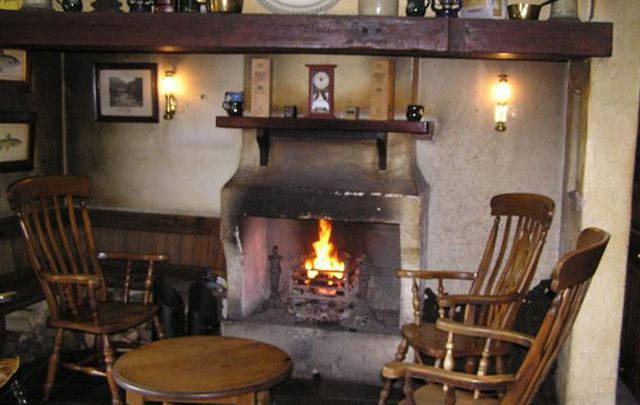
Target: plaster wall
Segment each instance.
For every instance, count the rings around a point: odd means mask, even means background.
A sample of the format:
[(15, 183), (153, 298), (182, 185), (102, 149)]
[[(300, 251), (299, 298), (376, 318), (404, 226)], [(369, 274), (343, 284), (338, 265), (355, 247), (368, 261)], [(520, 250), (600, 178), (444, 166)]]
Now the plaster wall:
[[(109, 208), (213, 216), (220, 215), (220, 189), (237, 167), (241, 135), (239, 131), (214, 127), (214, 116), (223, 114), (220, 104), (224, 91), (243, 89), (243, 65), (250, 63), (239, 56), (183, 55), (122, 55), (75, 54), (67, 56), (66, 72), (69, 131), (70, 173), (91, 175), (94, 192), (92, 204)], [(486, 231), (490, 225), (488, 202), (493, 194), (515, 191), (537, 192), (548, 195), (559, 204), (562, 194), (564, 112), (565, 96), (556, 89), (565, 88), (565, 65), (560, 63), (476, 61), (423, 59), (421, 63), (422, 78), (419, 88), (419, 99), (426, 107), (428, 116), (436, 120), (436, 137), (434, 141), (418, 140), (418, 164), (428, 184), (432, 187), (427, 256), (431, 268), (474, 269), (482, 252)], [(99, 123), (94, 120), (92, 86), (92, 63), (108, 61), (156, 61), (160, 72), (175, 64), (182, 89), (178, 94), (178, 113), (172, 121), (161, 120), (158, 124), (123, 123)], [(337, 109), (342, 112), (346, 104), (368, 107), (369, 58), (336, 56), (274, 56), (274, 106), (297, 105), (306, 110), (307, 63), (336, 63)], [(493, 102), (490, 96), (492, 86), (501, 72), (509, 73), (514, 92), (507, 132), (498, 134), (493, 129)], [(413, 64), (409, 58), (399, 58), (397, 62), (396, 111), (400, 118), (410, 97)], [(558, 255), (559, 219), (558, 213), (540, 267), (538, 278), (547, 276)]]
[(618, 358), (630, 220), (632, 184), (638, 115), (638, 99), (640, 92), (640, 51), (637, 44), (640, 39), (640, 11), (636, 0), (597, 2), (596, 20), (614, 22), (614, 40), (613, 57), (605, 59), (592, 60), (590, 92), (585, 140), (585, 155), (581, 189), (582, 227), (597, 226), (611, 232), (612, 238), (577, 320), (561, 365), (563, 403), (585, 405), (615, 404)]
[[(68, 164), (70, 173), (89, 175), (92, 181), (93, 193), (91, 203), (96, 206), (127, 210), (207, 216), (219, 216), (220, 208), (219, 190), (236, 169), (242, 137), (238, 131), (215, 128), (215, 116), (225, 113), (221, 105), (225, 90), (242, 91), (243, 57), (231, 55), (205, 55), (83, 54), (68, 54), (65, 65), (69, 152)], [(167, 69), (175, 68), (178, 79), (178, 110), (173, 120), (163, 120), (164, 97), (160, 90), (160, 123), (101, 123), (94, 120), (93, 67), (96, 62), (154, 62), (158, 64), (159, 80)]]
[[(533, 285), (537, 284), (540, 279), (548, 277), (558, 256), (564, 142), (565, 96), (561, 90), (566, 86), (566, 65), (557, 63), (540, 63), (422, 59), (421, 66), (420, 102), (426, 106), (428, 116), (436, 117), (436, 138), (432, 141), (419, 141), (417, 152), (419, 166), (431, 190), (427, 256), (429, 268), (475, 271), (491, 221), (489, 214), (489, 201), (492, 195), (508, 192), (531, 192), (547, 195), (556, 202), (556, 213)], [(500, 73), (508, 73), (513, 92), (506, 132), (498, 133), (493, 130), (493, 100), (489, 95)]]

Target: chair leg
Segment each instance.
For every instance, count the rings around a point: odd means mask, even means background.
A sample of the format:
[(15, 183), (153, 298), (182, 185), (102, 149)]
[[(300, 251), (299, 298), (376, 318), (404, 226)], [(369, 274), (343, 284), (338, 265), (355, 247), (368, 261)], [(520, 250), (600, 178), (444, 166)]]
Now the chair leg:
[(106, 369), (106, 376), (109, 388), (111, 393), (112, 399), (112, 405), (121, 405), (122, 403), (120, 399), (118, 386), (116, 384), (113, 378), (113, 371), (114, 355), (109, 336), (105, 334), (106, 335), (102, 335), (103, 351), (105, 361)]
[(62, 344), (63, 338), (63, 334), (64, 330), (60, 328), (56, 330), (54, 337), (53, 350), (48, 363), (48, 369), (44, 387), (44, 400), (48, 400), (54, 382), (57, 371), (58, 366), (60, 357), (59, 356)]
[[(393, 379), (385, 379), (380, 395), (378, 405), (385, 405), (388, 398), (390, 394), (393, 382)], [(394, 361), (399, 362), (404, 360), (406, 356), (408, 349), (408, 343), (407, 339), (403, 338), (397, 349), (394, 359)]]
[(153, 316), (153, 323), (158, 339), (164, 339), (165, 336), (163, 327), (157, 314)]

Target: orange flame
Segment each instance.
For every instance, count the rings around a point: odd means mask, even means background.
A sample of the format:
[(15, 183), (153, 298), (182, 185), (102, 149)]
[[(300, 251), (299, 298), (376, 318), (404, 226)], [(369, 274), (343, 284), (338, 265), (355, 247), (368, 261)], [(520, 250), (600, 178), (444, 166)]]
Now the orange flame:
[(305, 268), (307, 271), (307, 277), (313, 279), (319, 274), (318, 270), (326, 271), (330, 271), (329, 276), (342, 280), (344, 276), (345, 263), (339, 259), (336, 249), (331, 240), (331, 233), (332, 227), (330, 222), (322, 218), (319, 222), (319, 239), (313, 245), (315, 256), (313, 259), (307, 259), (305, 262)]

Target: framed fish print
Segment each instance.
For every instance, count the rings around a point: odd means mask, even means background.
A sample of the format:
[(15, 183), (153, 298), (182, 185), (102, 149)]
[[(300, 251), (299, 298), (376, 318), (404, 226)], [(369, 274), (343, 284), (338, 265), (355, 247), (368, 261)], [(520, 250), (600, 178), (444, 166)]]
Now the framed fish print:
[(152, 63), (129, 63), (125, 64), (95, 64), (95, 93), (96, 121), (127, 122), (158, 122), (157, 64)]
[(28, 89), (29, 81), (29, 73), (27, 57), (27, 52), (23, 50), (7, 49), (0, 49), (0, 88), (6, 88), (10, 87)]
[(8, 113), (4, 112), (0, 114), (0, 172), (30, 171), (34, 169), (35, 133), (35, 114), (21, 113)]

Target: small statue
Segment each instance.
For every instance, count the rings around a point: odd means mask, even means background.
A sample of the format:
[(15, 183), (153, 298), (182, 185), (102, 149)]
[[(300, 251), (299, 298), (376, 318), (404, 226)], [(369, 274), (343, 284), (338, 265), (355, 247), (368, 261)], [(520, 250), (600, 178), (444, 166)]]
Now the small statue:
[(279, 293), (279, 283), (281, 271), (281, 263), (283, 256), (279, 254), (277, 245), (272, 246), (272, 253), (268, 256), (269, 266), (269, 271), (271, 287), (271, 297), (272, 299), (277, 297)]
[(370, 273), (369, 264), (365, 253), (359, 253), (356, 258), (357, 265), (358, 271), (358, 277), (359, 289), (357, 294), (357, 298), (362, 300), (366, 300), (368, 293), (368, 284), (370, 277)]

